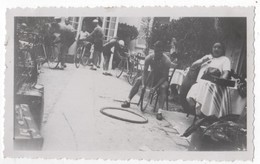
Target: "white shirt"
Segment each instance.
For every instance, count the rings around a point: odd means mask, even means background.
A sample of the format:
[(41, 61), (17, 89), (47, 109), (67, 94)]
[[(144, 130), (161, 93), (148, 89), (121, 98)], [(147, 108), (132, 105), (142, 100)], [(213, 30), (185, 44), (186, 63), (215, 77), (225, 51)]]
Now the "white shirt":
[(84, 31), (80, 31), (79, 38), (80, 40), (85, 39), (86, 39), (89, 34), (87, 31), (83, 32)]
[(207, 55), (202, 58), (205, 58), (207, 57), (212, 58), (210, 60), (203, 64), (202, 65), (197, 78), (197, 82), (199, 81), (204, 73), (204, 72), (207, 68), (211, 67), (219, 69), (219, 71), (220, 71), (222, 75), (224, 71), (230, 71), (231, 69), (231, 65), (230, 61), (227, 56), (222, 56), (217, 58), (213, 58), (212, 55)]

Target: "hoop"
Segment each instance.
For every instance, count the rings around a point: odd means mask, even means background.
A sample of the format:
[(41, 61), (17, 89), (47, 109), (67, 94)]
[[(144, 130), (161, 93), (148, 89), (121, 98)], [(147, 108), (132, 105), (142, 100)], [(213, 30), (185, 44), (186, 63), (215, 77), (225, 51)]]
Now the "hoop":
[[(132, 123), (143, 124), (148, 122), (148, 119), (143, 116), (132, 111), (121, 108), (113, 107), (103, 107), (105, 108), (101, 108), (100, 112), (105, 115), (109, 117), (123, 121), (124, 121)], [(118, 110), (127, 112), (135, 115), (143, 119), (143, 121), (140, 121), (128, 119), (120, 117), (107, 113), (105, 110), (108, 110), (106, 109)]]

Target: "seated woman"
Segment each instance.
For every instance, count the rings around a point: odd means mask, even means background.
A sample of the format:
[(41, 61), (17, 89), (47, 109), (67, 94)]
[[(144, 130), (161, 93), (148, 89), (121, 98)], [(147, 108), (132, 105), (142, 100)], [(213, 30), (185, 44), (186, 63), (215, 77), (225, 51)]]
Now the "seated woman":
[(224, 79), (229, 79), (229, 75), (231, 70), (231, 64), (229, 59), (225, 56), (225, 49), (223, 44), (219, 43), (214, 43), (212, 50), (212, 54), (206, 55), (192, 64), (193, 67), (201, 67), (195, 84), (191, 88), (186, 97), (191, 110), (193, 110), (197, 115), (202, 116), (207, 115), (205, 116), (210, 116), (215, 115), (216, 117), (220, 117), (228, 114), (230, 109), (229, 105), (227, 88), (224, 86), (217, 85), (209, 81), (201, 79), (204, 74), (210, 74), (218, 77)]

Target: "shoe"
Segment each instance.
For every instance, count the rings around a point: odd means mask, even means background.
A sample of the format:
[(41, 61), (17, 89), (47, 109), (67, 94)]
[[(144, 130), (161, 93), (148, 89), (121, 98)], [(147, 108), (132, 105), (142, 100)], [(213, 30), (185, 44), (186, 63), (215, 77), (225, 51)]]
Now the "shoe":
[(129, 108), (130, 106), (130, 102), (126, 101), (124, 101), (121, 105), (122, 108)]
[(111, 73), (107, 72), (108, 77), (109, 76), (113, 76)]
[(156, 119), (161, 121), (163, 118), (162, 113), (157, 113), (156, 118)]
[(106, 76), (107, 75), (109, 74), (106, 72), (101, 73)]
[(100, 66), (97, 66), (97, 68), (100, 68)]
[(93, 70), (97, 70), (97, 68), (93, 66), (89, 69)]
[(65, 68), (67, 67), (66, 64), (62, 64), (61, 66)]
[(174, 101), (174, 96), (172, 95), (171, 94), (168, 98), (169, 101)]
[(57, 66), (56, 69), (63, 70), (64, 70), (65, 67), (63, 66)]

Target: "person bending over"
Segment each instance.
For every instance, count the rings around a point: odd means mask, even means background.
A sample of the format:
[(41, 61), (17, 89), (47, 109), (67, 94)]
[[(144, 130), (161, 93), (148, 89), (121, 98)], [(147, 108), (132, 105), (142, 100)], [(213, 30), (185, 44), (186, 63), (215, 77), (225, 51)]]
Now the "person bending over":
[(112, 52), (111, 50), (114, 46), (115, 50), (115, 53), (120, 53), (120, 50), (124, 48), (124, 41), (122, 40), (117, 39), (119, 38), (115, 38), (111, 39), (108, 43), (104, 44), (103, 49), (103, 55), (104, 59), (103, 66), (103, 74), (106, 75), (112, 76), (112, 74), (108, 72), (109, 62)]
[(68, 51), (71, 45), (74, 43), (75, 39), (76, 33), (75, 31), (71, 31), (71, 29), (67, 27), (67, 26), (60, 23), (52, 23), (51, 26), (51, 33), (54, 34), (54, 33), (59, 34), (59, 39), (56, 39), (59, 41), (54, 41), (55, 43), (59, 43), (61, 44), (60, 49), (60, 59), (61, 67), (63, 70), (66, 66), (65, 61), (65, 57), (68, 53)]

